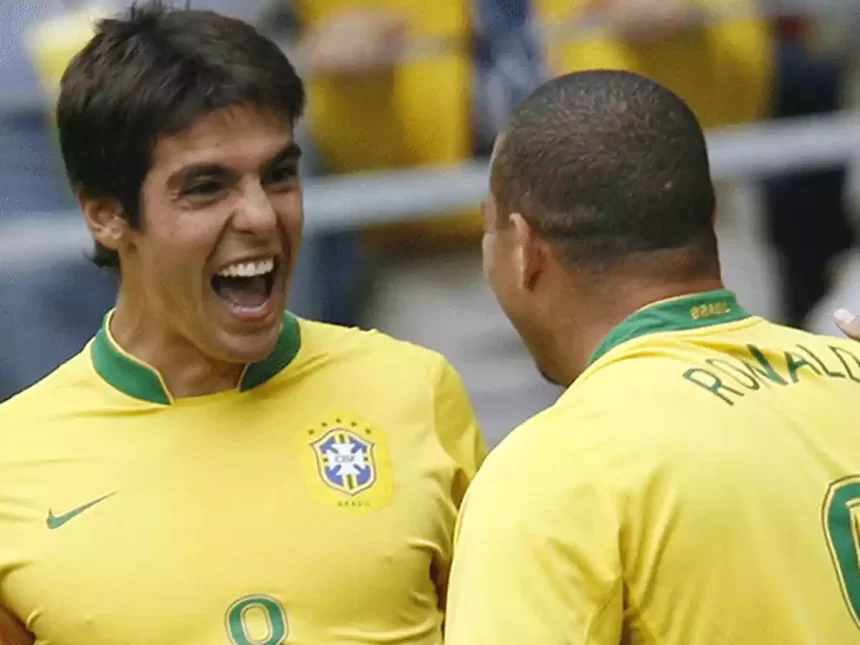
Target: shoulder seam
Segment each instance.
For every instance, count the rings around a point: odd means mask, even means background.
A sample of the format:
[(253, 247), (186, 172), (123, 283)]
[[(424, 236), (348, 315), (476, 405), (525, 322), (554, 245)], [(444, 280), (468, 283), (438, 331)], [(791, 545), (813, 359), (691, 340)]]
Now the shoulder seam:
[(57, 374), (62, 370), (70, 363), (80, 357), (78, 353), (67, 361), (63, 363), (34, 383), (15, 394), (5, 401), (0, 402), (0, 411), (24, 397), (37, 396), (43, 397), (58, 390), (58, 389), (77, 385), (86, 381), (88, 375), (77, 374), (72, 377), (68, 377), (63, 374)]

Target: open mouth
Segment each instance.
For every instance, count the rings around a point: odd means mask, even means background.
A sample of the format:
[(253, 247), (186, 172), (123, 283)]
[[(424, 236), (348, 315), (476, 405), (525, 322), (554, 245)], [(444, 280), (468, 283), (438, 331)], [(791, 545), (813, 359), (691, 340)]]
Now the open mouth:
[(279, 259), (274, 257), (256, 261), (236, 263), (223, 267), (211, 280), (211, 285), (215, 293), (234, 308), (240, 310), (254, 310), (263, 308), (267, 305), (272, 295), (279, 266)]

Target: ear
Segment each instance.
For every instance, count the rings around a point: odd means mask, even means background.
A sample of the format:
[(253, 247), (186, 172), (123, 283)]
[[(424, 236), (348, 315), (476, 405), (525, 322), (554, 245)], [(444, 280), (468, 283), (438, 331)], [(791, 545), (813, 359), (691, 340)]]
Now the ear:
[(106, 248), (118, 252), (125, 243), (130, 229), (129, 224), (123, 216), (123, 210), (119, 203), (114, 200), (87, 197), (82, 191), (77, 191), (76, 195), (88, 227), (94, 240)]
[(542, 250), (540, 240), (532, 227), (520, 213), (512, 213), (509, 217), (509, 222), (513, 229), (514, 247), (514, 258), (516, 275), (520, 286), (528, 290), (532, 289), (544, 267), (544, 254)]

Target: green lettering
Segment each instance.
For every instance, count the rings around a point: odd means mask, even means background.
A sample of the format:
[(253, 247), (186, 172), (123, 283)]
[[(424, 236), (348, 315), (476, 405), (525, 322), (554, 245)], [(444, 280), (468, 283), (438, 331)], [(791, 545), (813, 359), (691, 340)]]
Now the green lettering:
[(752, 357), (756, 359), (763, 369), (757, 367), (744, 362), (749, 367), (758, 375), (779, 385), (787, 385), (788, 383), (779, 375), (760, 349), (755, 346), (750, 344), (747, 348)]
[(784, 355), (787, 368), (793, 384), (799, 382), (798, 373), (800, 368), (807, 367), (813, 370), (817, 375), (821, 374), (816, 367), (796, 354), (794, 354), (785, 350)]
[(850, 357), (860, 369), (860, 360), (853, 354), (845, 349), (833, 346), (828, 346), (829, 348), (840, 361), (847, 373), (849, 378), (853, 381), (860, 383), (860, 377), (854, 375), (848, 363), (843, 356), (844, 354)]
[(825, 532), (830, 552), (847, 606), (854, 621), (860, 628), (860, 559), (858, 559), (858, 544), (855, 534), (856, 520), (853, 515), (860, 499), (860, 482), (857, 477), (849, 477), (831, 483), (822, 510)]
[(813, 360), (822, 370), (826, 375), (832, 378), (845, 378), (845, 375), (840, 372), (834, 372), (830, 371), (822, 360), (808, 348), (802, 345), (798, 344), (797, 347), (808, 354)]
[[(721, 359), (707, 359), (707, 363), (727, 374), (746, 388), (753, 390), (760, 390), (761, 384), (755, 377), (739, 367)], [(732, 370), (737, 373), (746, 380), (739, 379), (736, 375), (731, 373)]]
[(735, 403), (720, 391), (723, 390), (730, 392), (740, 397), (744, 397), (744, 393), (725, 385), (721, 379), (716, 375), (709, 371), (701, 368), (691, 368), (684, 373), (683, 377), (687, 380), (701, 387), (715, 395), (732, 407)]
[[(281, 645), (286, 642), (289, 632), (286, 613), (278, 600), (266, 595), (253, 595), (241, 599), (232, 604), (228, 610), (226, 620), (227, 631), (231, 642), (235, 645)], [(247, 622), (247, 612), (253, 608), (261, 611), (267, 624), (267, 635), (263, 638), (254, 638), (251, 634)]]

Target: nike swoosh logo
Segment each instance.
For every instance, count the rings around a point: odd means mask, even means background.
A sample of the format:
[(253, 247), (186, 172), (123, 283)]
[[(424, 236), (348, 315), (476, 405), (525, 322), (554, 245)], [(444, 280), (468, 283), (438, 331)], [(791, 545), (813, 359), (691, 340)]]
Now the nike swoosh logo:
[(48, 516), (46, 522), (48, 529), (53, 530), (57, 529), (87, 510), (99, 503), (110, 497), (116, 493), (110, 493), (83, 505), (78, 507), (68, 512), (58, 516), (54, 516), (52, 510), (49, 510)]

